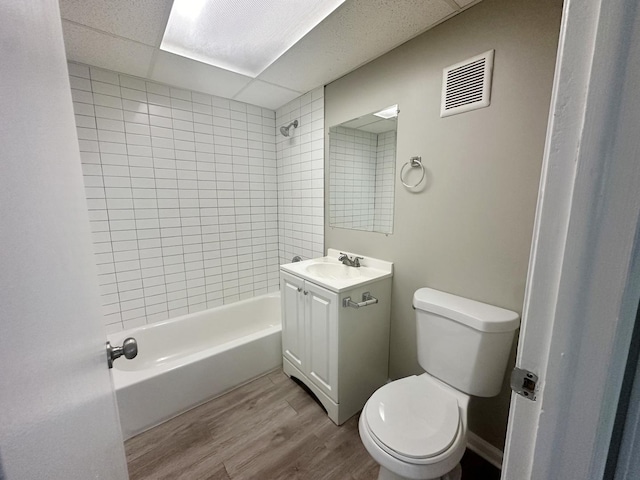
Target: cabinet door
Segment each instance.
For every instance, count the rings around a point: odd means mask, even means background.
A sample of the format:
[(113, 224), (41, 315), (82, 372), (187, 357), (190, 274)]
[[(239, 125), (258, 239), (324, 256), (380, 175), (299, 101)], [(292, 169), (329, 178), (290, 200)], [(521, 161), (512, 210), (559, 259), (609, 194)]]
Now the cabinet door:
[(304, 286), (304, 280), (284, 272), (281, 272), (282, 331), (282, 338), (283, 356), (287, 359), (295, 366), (305, 373), (304, 364), (305, 333), (304, 310), (304, 298), (302, 293)]
[(310, 380), (333, 400), (338, 403), (338, 310), (338, 295), (314, 284), (305, 281), (305, 289), (307, 342), (307, 374)]

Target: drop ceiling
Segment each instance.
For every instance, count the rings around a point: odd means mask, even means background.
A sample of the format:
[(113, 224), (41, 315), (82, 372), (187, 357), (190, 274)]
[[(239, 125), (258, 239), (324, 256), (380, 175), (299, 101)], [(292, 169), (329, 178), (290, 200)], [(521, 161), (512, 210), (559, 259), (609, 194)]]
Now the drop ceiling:
[(173, 0), (60, 0), (63, 31), (68, 59), (156, 81), (178, 87), (242, 101), (274, 110), (312, 89), (327, 84), (376, 58), (471, 6), (481, 0), (348, 0), (259, 75), (253, 78), (172, 54), (159, 49)]

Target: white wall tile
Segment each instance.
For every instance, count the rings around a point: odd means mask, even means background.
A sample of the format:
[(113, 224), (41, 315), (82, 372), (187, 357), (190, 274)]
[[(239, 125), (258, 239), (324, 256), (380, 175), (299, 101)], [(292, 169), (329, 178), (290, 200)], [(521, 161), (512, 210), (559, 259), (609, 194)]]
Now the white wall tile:
[(278, 289), (278, 217), (275, 112), (235, 101), (178, 89), (105, 70), (70, 63), (69, 68), (89, 207), (105, 317), (109, 331), (116, 331), (235, 301)]
[[(278, 112), (218, 97), (185, 91), (100, 69), (71, 63), (69, 67), (89, 206), (105, 316), (105, 324), (114, 331), (212, 307), (279, 289), (278, 266), (297, 255), (307, 258), (323, 255), (324, 192), (323, 93), (322, 87), (283, 106)], [(301, 126), (287, 138), (280, 136), (278, 127), (298, 118)]]
[[(275, 112), (275, 123), (272, 117), (263, 115), (263, 123), (269, 125), (268, 131), (275, 132), (276, 162), (277, 183), (273, 184), (265, 181), (265, 191), (264, 196), (265, 208), (277, 207), (278, 242), (279, 250), (278, 255), (280, 263), (289, 263), (295, 254), (307, 259), (324, 255), (324, 244), (322, 231), (317, 235), (305, 235), (305, 228), (316, 223), (324, 225), (324, 127), (322, 119), (324, 114), (324, 89), (321, 87), (288, 103)], [(280, 134), (280, 126), (287, 125), (296, 119), (300, 122), (297, 129), (290, 128), (291, 135), (287, 138)], [(271, 289), (279, 279), (268, 272), (267, 277), (267, 288)], [(318, 120), (314, 122), (311, 111), (317, 111)], [(311, 182), (312, 177), (319, 181), (315, 188)], [(267, 247), (267, 258), (274, 254)], [(318, 206), (313, 209), (314, 201)], [(315, 159), (321, 159), (316, 164)]]

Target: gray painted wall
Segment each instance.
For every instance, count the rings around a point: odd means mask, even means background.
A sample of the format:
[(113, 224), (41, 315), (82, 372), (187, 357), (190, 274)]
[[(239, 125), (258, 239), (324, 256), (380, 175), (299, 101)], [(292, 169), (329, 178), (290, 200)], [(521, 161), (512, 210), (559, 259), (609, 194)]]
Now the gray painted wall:
[[(427, 286), (521, 312), (522, 307), (551, 91), (562, 5), (561, 0), (486, 0), (463, 13), (327, 86), (325, 92), (325, 133), (331, 126), (395, 103), (399, 105), (394, 234), (387, 235), (328, 227), (328, 205), (325, 210), (325, 247), (347, 250), (392, 261), (395, 265), (392, 295), (390, 354), (390, 375), (393, 379), (422, 372), (417, 362), (414, 313), (410, 303), (416, 288)], [(491, 105), (487, 108), (445, 118), (439, 118), (442, 68), (495, 48), (495, 57)], [(506, 382), (502, 393), (493, 399), (471, 399), (468, 428), (497, 447), (503, 449), (510, 395)], [(429, 176), (426, 188), (416, 194), (406, 190), (397, 178), (400, 167), (414, 155), (421, 155)]]

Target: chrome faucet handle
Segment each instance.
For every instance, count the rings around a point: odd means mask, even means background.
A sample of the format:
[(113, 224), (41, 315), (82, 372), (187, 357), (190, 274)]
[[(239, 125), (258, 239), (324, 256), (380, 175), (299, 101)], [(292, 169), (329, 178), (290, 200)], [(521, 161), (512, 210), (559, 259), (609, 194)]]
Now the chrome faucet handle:
[(340, 254), (337, 260), (341, 262), (345, 265), (353, 267), (359, 267), (361, 266), (359, 260), (363, 259), (363, 257), (355, 256), (353, 258), (342, 252), (340, 252)]

